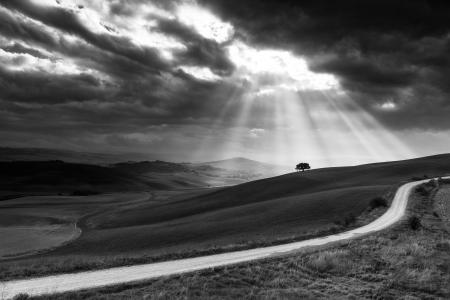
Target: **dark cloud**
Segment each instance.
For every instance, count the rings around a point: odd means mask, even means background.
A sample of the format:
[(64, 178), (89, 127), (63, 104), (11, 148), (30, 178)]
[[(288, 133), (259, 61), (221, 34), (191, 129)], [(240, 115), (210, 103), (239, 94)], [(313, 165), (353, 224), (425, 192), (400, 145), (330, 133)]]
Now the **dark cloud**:
[[(30, 19), (15, 16), (4, 11), (0, 11), (5, 16), (0, 31), (2, 35), (37, 45), (54, 54), (57, 59), (71, 59), (80, 66), (99, 71), (109, 79), (101, 80), (88, 74), (73, 75), (36, 72), (12, 72), (2, 68), (0, 82), (3, 88), (0, 94), (0, 99), (11, 101), (42, 103), (86, 102), (95, 101), (99, 103), (121, 102), (132, 107), (137, 102), (152, 109), (143, 110), (146, 122), (150, 124), (161, 122), (178, 122), (182, 116), (195, 118), (203, 110), (195, 110), (205, 103), (212, 106), (215, 101), (205, 101), (214, 96), (220, 84), (202, 82), (176, 69), (172, 70), (164, 63), (152, 63), (150, 69), (148, 61), (141, 56), (132, 54), (146, 48), (131, 45), (128, 40), (104, 35), (97, 35), (91, 32), (81, 24), (75, 12), (57, 7), (42, 7), (23, 0), (5, 2), (6, 7), (19, 11), (31, 18), (63, 32), (77, 35), (87, 43), (67, 39), (63, 34), (57, 35), (45, 26), (34, 22)], [(177, 37), (187, 44), (188, 50), (180, 53), (175, 57), (177, 64), (208, 66), (215, 72), (223, 75), (230, 74), (233, 67), (222, 48), (215, 42), (203, 38), (188, 27), (184, 27), (175, 20), (170, 24), (161, 22), (160, 32)], [(98, 117), (105, 121), (105, 116), (95, 113), (91, 116), (86, 110), (82, 113), (71, 107), (70, 117), (79, 116), (92, 122)], [(142, 112), (132, 110), (135, 115), (121, 115), (116, 122), (130, 122), (127, 118), (139, 118)], [(103, 107), (108, 116), (116, 114)], [(155, 56), (149, 56), (150, 61)], [(182, 29), (186, 32), (176, 31)], [(111, 105), (111, 109), (117, 108)]]
[(10, 39), (23, 41), (35, 45), (52, 53), (57, 53), (67, 57), (77, 59), (79, 63), (100, 70), (105, 73), (115, 76), (138, 76), (148, 72), (147, 66), (119, 55), (114, 55), (113, 53), (103, 51), (94, 46), (85, 43), (70, 41), (62, 35), (56, 35), (46, 27), (30, 20), (21, 18), (0, 10), (0, 17), (2, 20), (2, 26), (0, 26), (0, 34)]
[[(392, 127), (400, 127), (417, 126), (445, 128), (450, 127), (450, 122), (445, 121), (448, 111), (441, 109), (450, 99), (449, 86), (450, 70), (449, 65), (450, 41), (450, 5), (444, 1), (325, 1), (260, 1), (206, 0), (201, 2), (235, 25), (238, 31), (238, 35), (261, 47), (276, 47), (289, 49), (306, 58), (313, 71), (331, 73), (337, 76), (346, 90), (350, 92), (361, 105), (378, 117), (383, 122)], [(387, 98), (402, 103), (397, 112), (382, 112), (378, 108)], [(424, 101), (431, 103), (429, 110), (423, 110)], [(409, 90), (408, 96), (403, 93), (405, 89)], [(410, 117), (413, 111), (415, 118)]]
[[(230, 78), (236, 68), (228, 56), (226, 47), (238, 38), (253, 47), (289, 50), (306, 59), (311, 71), (335, 74), (344, 89), (360, 106), (378, 119), (384, 125), (393, 128), (450, 129), (450, 41), (449, 6), (445, 2), (425, 1), (311, 1), (207, 0), (198, 1), (235, 27), (235, 35), (227, 42), (221, 43), (203, 36), (176, 18), (165, 18), (151, 12), (145, 17), (151, 24), (145, 29), (179, 41), (185, 48), (172, 51), (173, 59), (164, 58), (156, 45), (139, 45), (113, 24), (100, 23), (106, 30), (102, 33), (95, 32), (81, 21), (80, 15), (86, 8), (80, 6), (70, 9), (61, 5), (47, 6), (24, 0), (5, 0), (0, 2), (0, 33), (1, 49), (12, 55), (17, 55), (15, 66), (22, 67), (26, 64), (23, 57), (29, 55), (45, 62), (67, 62), (77, 67), (77, 72), (57, 72), (50, 69), (0, 67), (0, 131), (12, 142), (16, 131), (19, 139), (48, 140), (50, 144), (67, 136), (75, 146), (76, 142), (132, 146), (136, 144), (147, 147), (153, 143), (163, 143), (168, 134), (175, 140), (189, 136), (187, 128), (205, 131), (220, 118), (220, 126), (230, 127), (239, 116), (242, 106), (231, 101), (242, 96), (251, 79), (253, 86), (263, 87), (279, 84), (282, 77), (269, 73), (239, 82)], [(109, 1), (108, 17), (134, 20), (140, 6), (148, 4), (145, 0), (130, 1)], [(219, 76), (219, 80), (207, 82), (181, 70), (181, 66), (206, 67)], [(257, 105), (249, 122), (256, 129), (271, 121), (266, 120), (267, 109)], [(151, 4), (172, 14), (181, 1), (153, 0)], [(383, 110), (382, 105), (387, 102), (397, 105), (395, 110)], [(148, 140), (132, 133), (149, 134)], [(319, 97), (304, 94), (302, 99)]]
[(167, 69), (168, 67), (156, 49), (144, 47), (137, 47), (128, 39), (124, 37), (108, 35), (109, 34), (96, 34), (92, 32), (81, 23), (75, 11), (70, 11), (64, 8), (56, 7), (48, 7), (35, 4), (25, 0), (13, 0), (9, 1), (4, 1), (3, 5), (9, 8), (14, 9), (24, 14), (45, 24), (66, 32), (80, 37), (93, 45), (105, 50), (128, 58), (135, 61), (143, 64), (158, 71)]
[(0, 9), (0, 17), (2, 21), (0, 27), (0, 33), (4, 36), (8, 38), (13, 38), (28, 41), (42, 45), (53, 47), (57, 45), (56, 39), (38, 24), (34, 24), (26, 20), (21, 20), (17, 17), (6, 11)]
[(0, 67), (0, 99), (6, 99), (9, 101), (13, 101), (32, 103), (55, 103), (75, 101), (86, 101), (100, 97), (105, 98), (104, 92), (107, 91), (101, 85), (99, 80), (91, 75), (87, 74), (70, 75), (48, 74), (44, 74), (40, 71), (12, 72)]
[(48, 58), (48, 56), (47, 56), (40, 51), (35, 49), (31, 48), (25, 46), (20, 43), (15, 42), (15, 43), (2, 47), (3, 50), (8, 52), (22, 54), (28, 54), (38, 58)]
[(220, 44), (213, 40), (207, 39), (202, 37), (191, 28), (186, 26), (175, 20), (160, 19), (158, 21), (158, 30), (163, 33), (176, 37), (180, 40), (187, 46), (187, 50), (180, 53), (178, 59), (181, 64), (207, 66), (214, 72), (223, 76), (229, 76), (234, 70), (234, 65), (230, 60), (222, 44)]
[(391, 66), (380, 64), (369, 59), (364, 59), (348, 57), (334, 57), (334, 58), (318, 63), (311, 65), (311, 69), (317, 72), (321, 72), (337, 74), (342, 77), (344, 86), (346, 86), (350, 88), (368, 84), (377, 87), (379, 86), (388, 88), (393, 87), (402, 87), (410, 85), (416, 78), (415, 70), (411, 68), (409, 69), (398, 69), (397, 66)]

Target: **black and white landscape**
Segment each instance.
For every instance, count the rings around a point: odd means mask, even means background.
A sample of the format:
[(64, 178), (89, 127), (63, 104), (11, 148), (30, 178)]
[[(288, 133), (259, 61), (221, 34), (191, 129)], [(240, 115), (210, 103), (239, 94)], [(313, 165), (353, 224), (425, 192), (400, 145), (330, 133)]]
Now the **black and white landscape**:
[(0, 299), (450, 299), (450, 5), (444, 1), (333, 1), (211, 0), (0, 0)]

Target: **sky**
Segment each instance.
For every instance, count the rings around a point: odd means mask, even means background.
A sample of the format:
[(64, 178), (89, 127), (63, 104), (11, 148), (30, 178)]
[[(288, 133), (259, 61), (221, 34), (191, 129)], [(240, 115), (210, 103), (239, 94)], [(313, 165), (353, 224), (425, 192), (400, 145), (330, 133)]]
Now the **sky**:
[(262, 161), (286, 165), (307, 161), (314, 167), (335, 166), (401, 159), (450, 152), (450, 5), (443, 1), (349, 1), (197, 0), (102, 0), (0, 0), (0, 138), (2, 146), (54, 148), (93, 152), (118, 153), (128, 152), (146, 154), (153, 158), (174, 161), (208, 161), (240, 156)]

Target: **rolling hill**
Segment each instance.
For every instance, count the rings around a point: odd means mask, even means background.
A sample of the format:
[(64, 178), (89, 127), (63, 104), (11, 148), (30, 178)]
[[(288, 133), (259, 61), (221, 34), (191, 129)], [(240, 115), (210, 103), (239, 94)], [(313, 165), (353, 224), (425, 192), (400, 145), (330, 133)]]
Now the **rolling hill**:
[(58, 160), (42, 161), (0, 161), (0, 199), (6, 199), (11, 198), (15, 195), (64, 194), (93, 194), (125, 191), (166, 190), (203, 188), (207, 187), (233, 185), (248, 181), (258, 175), (250, 173), (243, 175), (237, 171), (222, 169), (207, 165), (198, 166), (160, 161), (125, 162), (102, 166), (91, 164), (65, 162)]
[(61, 161), (15, 161), (11, 162), (0, 162), (0, 193), (5, 194), (9, 193), (16, 194), (25, 194), (42, 193), (46, 194), (71, 193), (82, 190), (89, 191), (96, 193), (133, 190), (142, 190), (151, 188), (151, 182), (147, 182), (131, 174), (118, 170), (107, 167), (85, 164), (66, 163)]
[(9, 161), (44, 161), (59, 160), (71, 163), (89, 164), (100, 165), (107, 165), (124, 161), (130, 160), (131, 158), (137, 160), (143, 160), (150, 159), (149, 155), (131, 153), (127, 154), (111, 154), (75, 151), (60, 149), (34, 148), (22, 148), (0, 147), (0, 161), (6, 162)]
[(71, 191), (83, 189), (99, 193), (132, 190), (162, 190), (187, 189), (235, 185), (252, 180), (281, 174), (279, 169), (275, 166), (241, 158), (200, 164), (167, 162), (158, 160), (150, 161), (130, 161), (129, 158), (138, 159), (142, 158), (144, 154), (107, 154), (80, 152), (56, 149), (32, 148), (14, 148), (0, 147), (0, 180), (0, 197), (7, 198), (16, 194), (47, 194), (70, 193)]
[[(372, 197), (384, 195), (395, 189), (396, 185), (415, 177), (444, 175), (450, 173), (450, 154), (417, 159), (347, 167), (327, 168), (283, 175), (210, 191), (206, 190), (197, 193), (179, 194), (161, 199), (156, 194), (147, 201), (129, 204), (125, 201), (119, 206), (113, 206), (89, 217), (81, 223), (83, 231), (80, 239), (45, 255), (48, 257), (74, 255), (88, 256), (145, 254), (146, 255), (159, 255), (174, 252), (193, 251), (198, 249), (257, 241), (307, 235), (312, 232), (325, 231), (336, 226), (336, 222), (351, 214), (357, 216), (367, 209)], [(34, 205), (39, 206), (38, 201)]]
[(151, 162), (130, 162), (104, 166), (76, 163), (68, 163), (56, 160), (50, 161), (22, 161), (0, 162), (0, 199), (7, 199), (25, 195), (84, 195), (117, 192), (138, 191), (174, 190), (204, 188), (213, 185), (228, 185), (242, 183), (246, 179), (238, 178), (219, 177), (222, 174), (207, 175), (180, 164), (157, 161)]
[(286, 166), (282, 166), (256, 161), (241, 157), (232, 158), (223, 160), (190, 164), (193, 166), (198, 168), (201, 167), (210, 167), (218, 169), (226, 170), (240, 174), (244, 176), (250, 176), (254, 179), (259, 179), (267, 177), (271, 177), (283, 174), (292, 171), (292, 169)]
[(133, 174), (159, 185), (161, 189), (181, 189), (205, 187), (228, 186), (238, 184), (262, 177), (267, 177), (274, 173), (254, 173), (250, 171), (244, 171), (220, 168), (206, 164), (175, 163), (160, 161), (123, 162), (111, 165), (112, 168)]

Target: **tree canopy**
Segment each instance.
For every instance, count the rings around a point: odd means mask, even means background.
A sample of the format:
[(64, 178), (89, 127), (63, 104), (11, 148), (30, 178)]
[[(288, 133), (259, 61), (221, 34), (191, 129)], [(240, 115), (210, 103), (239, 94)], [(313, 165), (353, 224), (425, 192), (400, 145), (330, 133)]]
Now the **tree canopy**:
[(310, 163), (302, 162), (298, 164), (297, 164), (295, 168), (297, 171), (301, 171), (303, 172), (305, 170), (311, 169), (311, 168), (309, 164)]

